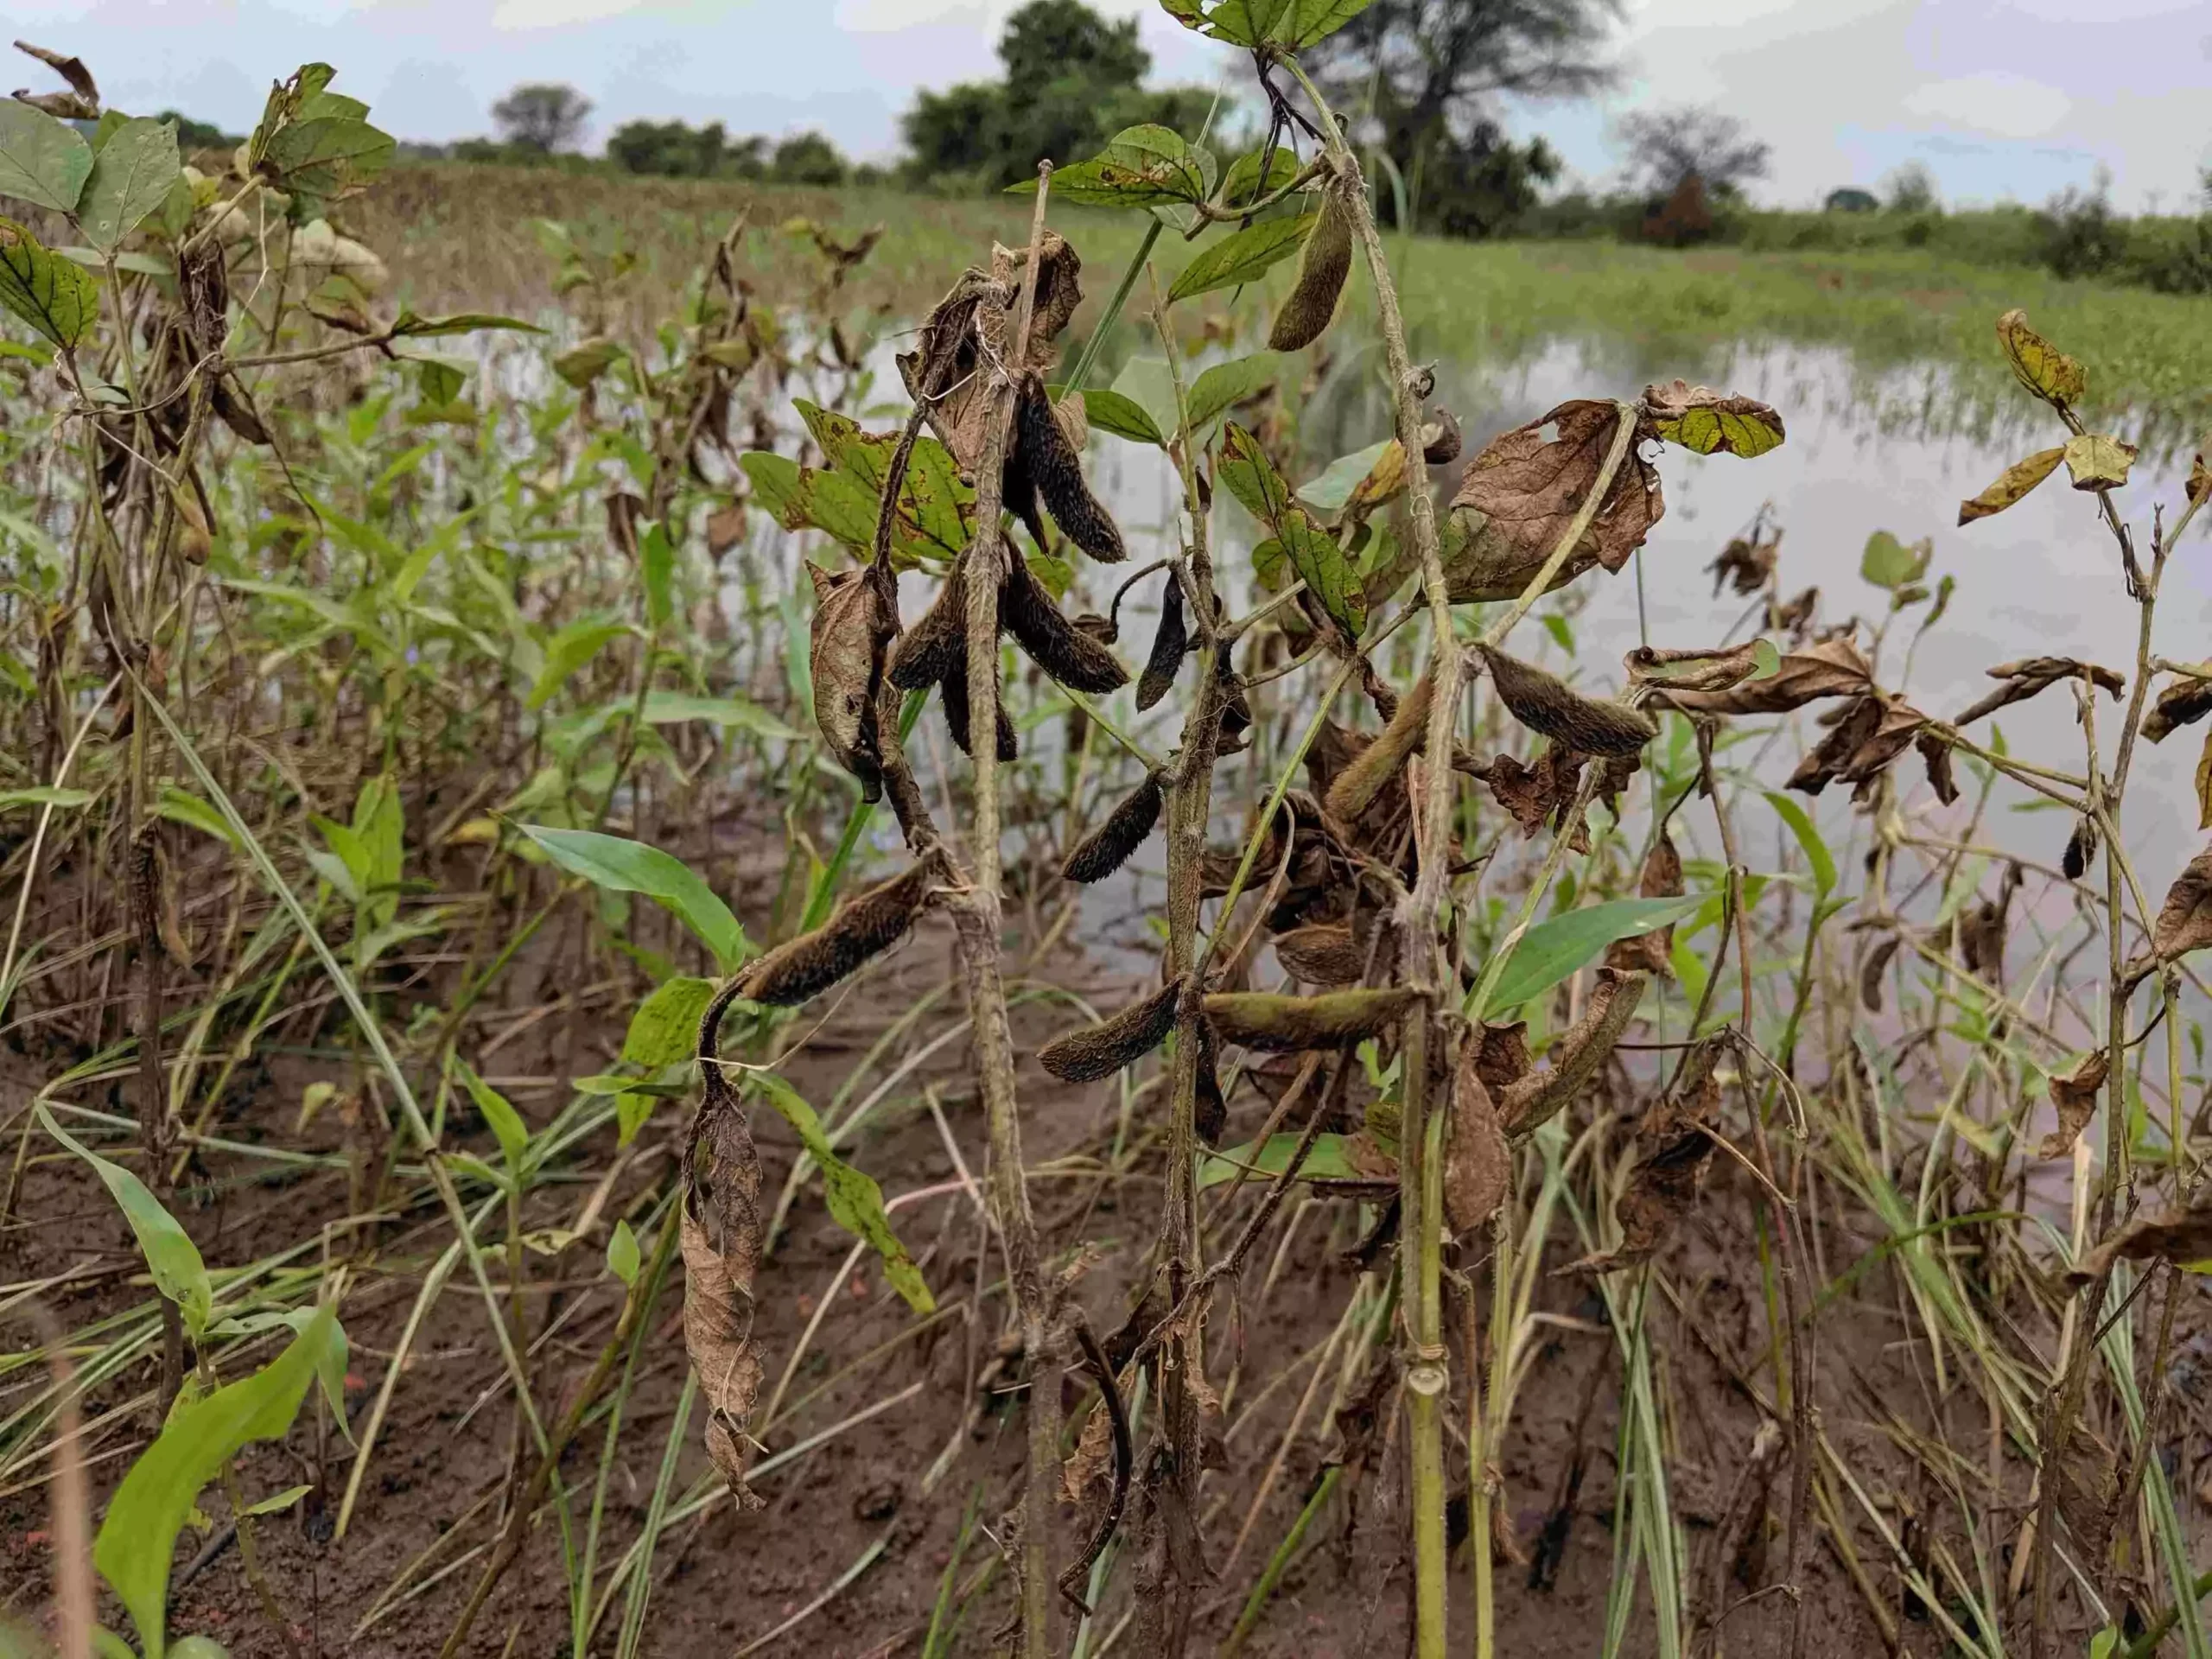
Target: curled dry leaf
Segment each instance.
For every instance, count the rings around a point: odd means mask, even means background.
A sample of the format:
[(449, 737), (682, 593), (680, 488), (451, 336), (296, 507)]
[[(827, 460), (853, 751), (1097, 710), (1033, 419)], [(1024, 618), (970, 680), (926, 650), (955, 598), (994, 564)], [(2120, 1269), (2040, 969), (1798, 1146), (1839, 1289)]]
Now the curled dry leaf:
[[(1471, 461), (1452, 504), (1452, 517), (1467, 540), (1446, 559), (1450, 598), (1461, 602), (1516, 598), (1535, 576), (1596, 485), (1621, 417), (1610, 401), (1585, 399), (1559, 404), (1543, 416), (1493, 438)], [(1618, 572), (1664, 512), (1657, 470), (1630, 448), (1588, 528), (1567, 560), (1553, 586), (1564, 585), (1597, 564)], [(1546, 440), (1545, 429), (1556, 429), (1556, 438)]]
[(1579, 753), (1606, 756), (1634, 753), (1658, 735), (1656, 725), (1649, 715), (1611, 700), (1586, 697), (1549, 673), (1486, 645), (1478, 645), (1501, 700), (1519, 724)]
[(2036, 452), (2009, 466), (1999, 477), (1976, 496), (1961, 502), (1957, 522), (1961, 527), (1974, 521), (2001, 512), (2021, 499), (2051, 474), (2066, 454), (2065, 447), (2060, 446)]
[(1496, 1094), (1500, 1123), (1508, 1135), (1516, 1139), (1529, 1134), (1572, 1102), (1599, 1072), (1636, 1013), (1649, 981), (1645, 973), (1600, 968), (1581, 1017), (1556, 1041), (1548, 1066), (1531, 1071), (1503, 1085)]
[(1526, 839), (1534, 837), (1548, 820), (1561, 819), (1578, 792), (1585, 758), (1552, 743), (1533, 766), (1527, 766), (1511, 755), (1501, 754), (1473, 773), (1487, 784), (1496, 802), (1511, 816)]
[(1272, 326), (1268, 343), (1271, 350), (1281, 352), (1300, 351), (1320, 336), (1331, 321), (1350, 273), (1353, 247), (1353, 222), (1340, 185), (1332, 181), (1324, 186), (1320, 209), (1301, 249), (1295, 281)]
[(1961, 727), (1989, 713), (2035, 696), (2059, 680), (2083, 677), (2116, 698), (2126, 690), (2124, 677), (2109, 669), (2069, 658), (2038, 657), (1998, 664), (1986, 671), (1988, 676), (1999, 681), (1999, 685), (1957, 716), (1952, 723)]
[(2103, 1276), (2118, 1260), (2164, 1260), (2186, 1266), (2212, 1259), (2212, 1204), (2170, 1207), (2155, 1217), (2137, 1216), (2084, 1254), (2067, 1275), (2069, 1282), (2077, 1287)]
[(810, 669), (817, 725), (838, 764), (861, 783), (864, 799), (873, 803), (881, 796), (881, 774), (875, 720), (876, 697), (887, 647), (898, 632), (895, 582), (888, 569), (870, 564), (830, 574), (809, 560), (807, 567), (818, 601), (810, 627)]
[(728, 1000), (719, 995), (707, 1009), (697, 1043), (704, 1095), (690, 1130), (678, 1242), (685, 1269), (683, 1317), (685, 1346), (709, 1410), (704, 1438), (710, 1459), (741, 1508), (758, 1506), (744, 1482), (751, 1443), (747, 1428), (763, 1376), (754, 1338), (754, 1285), (761, 1249), (760, 1167), (743, 1110), (719, 1066), (716, 1028)]
[(941, 854), (931, 853), (899, 874), (845, 899), (819, 928), (793, 938), (763, 956), (743, 971), (741, 995), (752, 1001), (773, 1006), (790, 1006), (804, 1001), (837, 983), (903, 938), (931, 897), (944, 872)]
[(1667, 690), (1717, 691), (1727, 690), (1758, 672), (1762, 667), (1775, 667), (1780, 660), (1772, 645), (1762, 639), (1754, 639), (1732, 647), (1707, 650), (1637, 646), (1624, 655), (1624, 664), (1634, 681), (1649, 681)]
[(1678, 380), (1645, 387), (1642, 410), (1653, 435), (1700, 454), (1726, 454), (1747, 458), (1756, 457), (1782, 445), (1785, 435), (1782, 417), (1771, 406), (1739, 395), (1726, 394)]
[(1451, 411), (1439, 407), (1431, 419), (1421, 427), (1424, 463), (1433, 466), (1446, 465), (1459, 458), (1462, 449), (1463, 440), (1459, 423)]
[(1391, 1027), (1418, 1004), (1417, 992), (1403, 988), (1335, 991), (1307, 998), (1266, 993), (1217, 993), (1205, 996), (1206, 1018), (1218, 1040), (1255, 1049), (1280, 1051), (1331, 1046), (1371, 1038)]
[(2162, 690), (2141, 727), (2142, 735), (2152, 743), (2160, 742), (2175, 729), (2196, 723), (2212, 712), (2212, 677), (2202, 677), (2193, 675), (2178, 675)]
[[(1671, 976), (1671, 950), (1674, 926), (1670, 925), (1636, 937), (1615, 940), (1606, 950), (1604, 966), (1621, 972), (1644, 971), (1664, 977)], [(1663, 826), (1644, 861), (1639, 880), (1638, 896), (1648, 899), (1679, 896), (1684, 893), (1683, 866), (1678, 851)]]
[(1488, 1087), (1481, 1077), (1480, 1040), (1471, 1033), (1461, 1047), (1452, 1088), (1445, 1149), (1444, 1195), (1446, 1217), (1454, 1232), (1464, 1236), (1489, 1219), (1506, 1197), (1510, 1179), (1511, 1154)]
[(1038, 1058), (1047, 1071), (1065, 1083), (1088, 1083), (1108, 1077), (1156, 1049), (1174, 1028), (1177, 1007), (1186, 977), (1179, 976), (1147, 997), (1096, 1025), (1064, 1034), (1042, 1048)]
[(1354, 823), (1397, 774), (1424, 739), (1433, 698), (1433, 676), (1425, 675), (1408, 695), (1402, 699), (1380, 735), (1359, 752), (1332, 782), (1325, 804), (1330, 816), (1342, 824)]
[(1914, 739), (1915, 746), (1922, 758), (1929, 782), (1939, 802), (1947, 806), (1955, 803), (1960, 795), (1952, 764), (1953, 747), (1934, 730), (1923, 729)]
[(2057, 1128), (2042, 1141), (2037, 1155), (2044, 1160), (2069, 1156), (2075, 1141), (2094, 1118), (2098, 1098), (2109, 1076), (2109, 1054), (2101, 1048), (2085, 1054), (2068, 1072), (2050, 1075), (2050, 1095), (2057, 1116)]
[(1765, 586), (1773, 575), (1777, 562), (1780, 535), (1777, 531), (1770, 539), (1758, 541), (1749, 537), (1732, 537), (1708, 568), (1714, 576), (1713, 596), (1718, 597), (1726, 588), (1741, 597), (1754, 594)]
[(1149, 771), (1138, 786), (1116, 807), (1104, 823), (1071, 850), (1063, 866), (1063, 876), (1074, 882), (1089, 883), (1103, 880), (1121, 867), (1151, 832), (1157, 821), (1164, 799), (1161, 773)]
[(2168, 891), (2152, 930), (2154, 945), (2161, 958), (2169, 961), (2212, 944), (2212, 847), (2192, 859)]
[(2002, 985), (2009, 906), (2023, 880), (2018, 865), (2008, 862), (1996, 897), (1974, 905), (1957, 918), (1956, 931), (1961, 959), (1968, 972), (1989, 984)]
[(1694, 1207), (1712, 1161), (1715, 1146), (1713, 1132), (1719, 1114), (1720, 1094), (1709, 1050), (1698, 1067), (1700, 1073), (1681, 1099), (1662, 1101), (1649, 1110), (1637, 1135), (1642, 1154), (1614, 1208), (1623, 1236), (1614, 1249), (1590, 1255), (1560, 1270), (1564, 1274), (1599, 1274), (1649, 1261)]
[(1706, 691), (1668, 690), (1665, 696), (1674, 706), (1688, 713), (1732, 715), (1788, 712), (1823, 698), (1864, 696), (1872, 689), (1872, 669), (1848, 633), (1841, 633), (1798, 652), (1784, 653), (1778, 671), (1764, 679), (1748, 681), (1725, 690)]

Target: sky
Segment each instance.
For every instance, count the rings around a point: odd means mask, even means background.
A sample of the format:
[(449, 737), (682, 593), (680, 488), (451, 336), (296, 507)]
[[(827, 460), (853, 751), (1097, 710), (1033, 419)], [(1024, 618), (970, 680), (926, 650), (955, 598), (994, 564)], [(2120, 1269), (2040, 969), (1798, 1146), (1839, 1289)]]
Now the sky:
[[(1947, 201), (2041, 200), (2109, 170), (2114, 201), (2125, 210), (2186, 207), (2212, 155), (2212, 8), (2202, 0), (1632, 0), (1616, 45), (1622, 85), (1598, 103), (1510, 108), (1509, 129), (1549, 137), (1577, 180), (1602, 186), (1622, 166), (1613, 123), (1628, 108), (1694, 101), (1730, 110), (1772, 146), (1771, 174), (1751, 194), (1773, 205), (1812, 205), (1839, 185), (1873, 186), (1902, 162), (1923, 162)], [(339, 66), (339, 87), (371, 100), (373, 118), (402, 138), (439, 142), (488, 131), (490, 105), (521, 80), (566, 80), (594, 103), (593, 143), (631, 118), (721, 120), (734, 133), (821, 130), (855, 156), (888, 161), (899, 149), (898, 121), (917, 89), (995, 74), (997, 32), (1018, 0), (10, 0), (7, 33), (86, 58), (111, 106), (143, 112), (172, 107), (239, 131), (251, 127), (270, 80), (318, 58)], [(1153, 0), (1092, 0), (1101, 11), (1138, 17), (1158, 82), (1240, 83), (1249, 60), (1182, 30)], [(22, 59), (21, 79), (47, 90), (48, 73)]]

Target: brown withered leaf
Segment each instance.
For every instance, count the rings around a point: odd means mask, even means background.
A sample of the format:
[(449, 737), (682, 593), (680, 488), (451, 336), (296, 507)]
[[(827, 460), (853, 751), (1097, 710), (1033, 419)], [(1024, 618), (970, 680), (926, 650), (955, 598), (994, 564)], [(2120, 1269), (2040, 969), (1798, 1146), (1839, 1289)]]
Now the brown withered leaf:
[(1915, 745), (1922, 758), (1929, 782), (1939, 802), (1947, 806), (1955, 803), (1960, 794), (1953, 769), (1951, 745), (1933, 731), (1923, 730), (1915, 739)]
[(2067, 1278), (2076, 1287), (2101, 1276), (2117, 1260), (2164, 1260), (2184, 1265), (2212, 1259), (2212, 1203), (2168, 1208), (2155, 1217), (2137, 1216), (2084, 1254)]
[(2188, 502), (2201, 508), (2209, 500), (2212, 500), (2212, 463), (2208, 463), (2208, 453), (2212, 453), (2212, 439), (2208, 439), (2193, 455), (2191, 467), (2185, 485), (2185, 498)]
[(2062, 679), (2085, 677), (2115, 698), (2124, 691), (2126, 683), (2120, 675), (2103, 667), (2068, 658), (2038, 657), (1994, 665), (1986, 672), (2002, 683), (1950, 722), (1961, 727), (1993, 711), (2036, 695)]
[(1866, 696), (1872, 689), (1872, 669), (1847, 632), (1784, 655), (1777, 674), (1719, 691), (1668, 691), (1666, 699), (1685, 712), (1716, 715), (1745, 715), (1787, 712), (1822, 698)]
[(1961, 502), (1957, 522), (1960, 526), (2002, 512), (2025, 497), (2053, 472), (2066, 454), (2063, 445), (2034, 453), (2007, 467), (1999, 477), (1976, 496)]
[(1480, 1078), (1494, 1096), (1529, 1074), (1534, 1064), (1527, 1043), (1527, 1022), (1516, 1021), (1503, 1025), (1483, 1025), (1476, 1063)]
[(754, 1280), (760, 1255), (760, 1166), (741, 1109), (728, 1096), (711, 1089), (692, 1129), (689, 1177), (680, 1225), (679, 1244), (685, 1268), (683, 1322), (686, 1349), (709, 1410), (704, 1438), (709, 1457), (741, 1508), (759, 1506), (745, 1480), (751, 1445), (747, 1427), (763, 1376), (754, 1337)]
[(1670, 383), (1647, 385), (1642, 402), (1643, 414), (1652, 435), (1700, 454), (1724, 454), (1751, 459), (1782, 445), (1785, 436), (1783, 417), (1771, 406), (1741, 395), (1723, 393), (1677, 378)]
[(1898, 701), (1884, 707), (1876, 727), (1854, 752), (1836, 776), (1855, 786), (1855, 798), (1864, 800), (1882, 773), (1915, 741), (1927, 724), (1927, 717), (1909, 705)]
[(19, 39), (13, 43), (17, 50), (44, 63), (65, 79), (76, 97), (90, 105), (89, 113), (78, 118), (99, 118), (100, 95), (92, 74), (79, 57), (54, 51)]
[(1525, 765), (1510, 754), (1500, 754), (1485, 767), (1476, 769), (1472, 774), (1487, 784), (1497, 803), (1510, 815), (1526, 838), (1533, 838), (1548, 819), (1569, 807), (1578, 790), (1585, 758), (1549, 744), (1533, 766)]
[(2169, 889), (2153, 927), (2153, 945), (2161, 957), (2168, 961), (2212, 944), (2212, 847), (2192, 859)]
[(1715, 1145), (1712, 1132), (1719, 1114), (1720, 1093), (1709, 1049), (1700, 1062), (1702, 1071), (1681, 1099), (1662, 1101), (1650, 1109), (1637, 1135), (1642, 1156), (1614, 1207), (1623, 1236), (1614, 1249), (1592, 1254), (1559, 1270), (1562, 1274), (1599, 1274), (1649, 1261), (1694, 1206), (1713, 1159)]
[(1818, 605), (1820, 591), (1816, 586), (1807, 588), (1787, 601), (1773, 601), (1769, 603), (1767, 626), (1770, 630), (1789, 632), (1794, 643), (1802, 645), (1813, 625)]
[[(1478, 588), (1503, 588), (1508, 597), (1526, 584), (1568, 527), (1597, 481), (1618, 428), (1619, 411), (1610, 400), (1579, 399), (1561, 404), (1535, 420), (1492, 438), (1469, 464), (1451, 507), (1479, 515), (1472, 552), (1481, 575)], [(1618, 572), (1664, 512), (1658, 472), (1631, 448), (1584, 536), (1569, 557), (1567, 570), (1587, 569), (1592, 563)], [(1463, 584), (1454, 571), (1453, 598)], [(1547, 427), (1556, 429), (1554, 440), (1543, 437)]]
[(2209, 730), (2195, 772), (2194, 785), (2200, 811), (2199, 829), (2212, 829), (2212, 730)]
[(2079, 1136), (2094, 1118), (2097, 1103), (2109, 1075), (2109, 1052), (2100, 1048), (2086, 1054), (2067, 1072), (2049, 1075), (2050, 1094), (2058, 1118), (2056, 1128), (2042, 1141), (2037, 1155), (2046, 1160), (2068, 1156)]
[(1777, 567), (1780, 537), (1778, 533), (1770, 540), (1757, 541), (1745, 536), (1731, 539), (1707, 568), (1714, 576), (1713, 594), (1716, 598), (1726, 588), (1740, 596), (1752, 594), (1765, 586)]
[(1510, 1137), (1525, 1136), (1570, 1103), (1599, 1071), (1637, 1011), (1649, 981), (1645, 973), (1600, 968), (1581, 1016), (1554, 1044), (1549, 1064), (1505, 1085), (1496, 1096), (1500, 1122)]
[(743, 539), (747, 523), (747, 507), (742, 502), (732, 501), (719, 507), (710, 513), (706, 522), (706, 539), (710, 554), (718, 556)]
[(2009, 906), (2023, 880), (2018, 865), (2007, 863), (1996, 898), (1982, 901), (1967, 909), (1957, 920), (1957, 934), (1961, 958), (1968, 972), (1991, 984), (2001, 984)]
[(1816, 796), (1840, 775), (1880, 726), (1884, 710), (1879, 697), (1862, 695), (1832, 717), (1827, 734), (1803, 758), (1785, 783), (1788, 788)]
[(1758, 670), (1761, 640), (1755, 639), (1732, 647), (1707, 650), (1639, 646), (1626, 652), (1623, 662), (1633, 681), (1650, 681), (1666, 690), (1724, 691), (1748, 678)]
[(2177, 675), (2160, 691), (2141, 728), (2142, 735), (2152, 743), (2160, 742), (2175, 729), (2196, 723), (2212, 712), (2212, 678)]
[(1486, 1222), (1506, 1197), (1510, 1179), (1511, 1152), (1499, 1123), (1496, 1107), (1481, 1075), (1481, 1041), (1471, 1033), (1461, 1046), (1451, 1093), (1445, 1153), (1444, 1193), (1446, 1216), (1454, 1233), (1465, 1236)]
[(1869, 1013), (1878, 1014), (1883, 1011), (1882, 986), (1890, 963), (1896, 956), (1903, 943), (1901, 936), (1893, 932), (1878, 942), (1870, 949), (1860, 967), (1859, 991), (1862, 1005)]
[(810, 628), (810, 667), (817, 724), (838, 764), (861, 783), (864, 800), (880, 799), (881, 777), (875, 727), (875, 702), (887, 646), (898, 631), (895, 589), (886, 594), (893, 577), (871, 564), (830, 574), (809, 561), (806, 565), (818, 600)]
[[(1671, 976), (1671, 949), (1674, 927), (1672, 924), (1637, 937), (1616, 940), (1606, 950), (1604, 966), (1621, 971), (1644, 970), (1663, 977)], [(1646, 899), (1679, 896), (1684, 893), (1682, 861), (1671, 839), (1663, 828), (1644, 861), (1639, 880), (1638, 895)]]
[(2094, 860), (2099, 848), (2100, 836), (2094, 820), (2086, 814), (2078, 818), (2063, 854), (2062, 870), (2069, 880), (2080, 880)]

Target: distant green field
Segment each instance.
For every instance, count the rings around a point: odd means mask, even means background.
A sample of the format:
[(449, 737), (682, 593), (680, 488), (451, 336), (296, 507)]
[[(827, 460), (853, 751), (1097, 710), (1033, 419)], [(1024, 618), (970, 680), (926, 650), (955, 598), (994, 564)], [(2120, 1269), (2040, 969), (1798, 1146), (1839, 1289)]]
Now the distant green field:
[[(2092, 397), (2101, 406), (2131, 409), (2173, 440), (2212, 421), (2212, 300), (2054, 277), (2034, 266), (1988, 266), (1923, 251), (1752, 252), (1725, 248), (1675, 252), (1592, 240), (1477, 244), (1419, 238), (1402, 270), (1405, 303), (1416, 349), (1430, 357), (1509, 362), (1562, 335), (1615, 346), (1636, 367), (1675, 372), (1729, 344), (1844, 347), (1869, 371), (1924, 360), (1955, 366), (1958, 395), (1980, 399), (2002, 386), (1991, 325), (2005, 308), (2026, 307), (2038, 327), (2093, 366)], [(839, 192), (442, 163), (401, 168), (347, 214), (393, 264), (400, 289), (415, 303), (535, 310), (551, 303), (554, 263), (540, 248), (531, 221), (543, 216), (569, 222), (588, 247), (633, 255), (635, 268), (609, 308), (608, 324), (645, 327), (662, 317), (706, 247), (741, 213), (748, 219), (748, 272), (765, 299), (799, 299), (820, 277), (821, 264), (790, 222), (804, 218), (845, 242), (880, 224), (884, 239), (842, 292), (852, 311), (911, 316), (925, 306), (951, 272), (1026, 232), (1027, 207), (1020, 200), (934, 200), (878, 189)], [(1069, 207), (1053, 216), (1083, 252), (1094, 301), (1109, 292), (1143, 232), (1138, 216)], [(1154, 257), (1165, 284), (1190, 255), (1173, 233), (1161, 237)], [(1257, 318), (1272, 302), (1270, 293), (1248, 291), (1232, 302)], [(1356, 283), (1350, 304), (1365, 306), (1365, 288)]]

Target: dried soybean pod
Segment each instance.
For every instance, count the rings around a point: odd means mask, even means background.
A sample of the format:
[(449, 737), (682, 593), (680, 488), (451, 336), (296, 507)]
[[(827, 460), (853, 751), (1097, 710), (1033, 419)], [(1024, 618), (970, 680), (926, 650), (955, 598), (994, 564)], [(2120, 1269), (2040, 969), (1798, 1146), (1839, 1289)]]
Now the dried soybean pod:
[(1007, 628), (1027, 653), (1054, 679), (1073, 690), (1093, 695), (1107, 695), (1128, 682), (1127, 671), (1110, 651), (1096, 639), (1071, 625), (1025, 561), (1016, 558), (1002, 586), (1001, 613)]
[(1487, 664), (1500, 699), (1519, 724), (1575, 752), (1590, 755), (1615, 756), (1635, 753), (1658, 734), (1656, 724), (1645, 713), (1610, 700), (1586, 697), (1548, 672), (1485, 645), (1478, 645)]
[(1138, 787), (1119, 804), (1103, 825), (1071, 850), (1063, 866), (1063, 875), (1070, 880), (1089, 884), (1103, 879), (1120, 868), (1154, 830), (1163, 802), (1162, 775), (1157, 771), (1149, 772)]
[(1600, 969), (1583, 1017), (1557, 1042), (1551, 1064), (1507, 1084), (1497, 1096), (1497, 1119), (1509, 1136), (1523, 1137), (1568, 1103), (1599, 1070), (1637, 1010), (1649, 980), (1645, 973)]
[(1296, 1050), (1334, 1046), (1373, 1037), (1396, 1022), (1417, 1001), (1417, 992), (1403, 988), (1337, 991), (1307, 998), (1267, 993), (1217, 993), (1206, 996), (1204, 1009), (1217, 1039), (1260, 1050)]
[(1032, 370), (1023, 375), (1017, 399), (1017, 456), (1027, 479), (1063, 532), (1087, 554), (1103, 563), (1119, 563), (1126, 557), (1126, 548), (1117, 527), (1091, 493), (1081, 469), (1080, 456), (1055, 414), (1040, 376)]
[[(950, 662), (940, 683), (940, 698), (950, 736), (963, 754), (971, 754), (968, 704), (965, 655)], [(996, 752), (998, 760), (1005, 763), (1018, 759), (1019, 743), (1002, 696), (995, 702), (996, 726)]]
[(1380, 735), (1356, 756), (1332, 782), (1325, 803), (1328, 813), (1340, 823), (1350, 824), (1357, 821), (1397, 773), (1425, 738), (1433, 692), (1433, 677), (1426, 675), (1401, 702)]
[(793, 938), (760, 958), (741, 976), (741, 995), (754, 1002), (785, 1007), (804, 1001), (836, 984), (904, 937), (927, 901), (941, 874), (936, 858), (920, 860), (903, 874), (846, 899), (821, 927)]
[(1338, 186), (1325, 187), (1319, 214), (1301, 250), (1295, 284), (1274, 320), (1268, 342), (1270, 349), (1285, 352), (1300, 350), (1319, 336), (1331, 321), (1351, 269), (1353, 236), (1351, 219)]
[(1189, 647), (1188, 631), (1179, 578), (1171, 567), (1162, 598), (1160, 621), (1143, 672), (1139, 680), (1135, 701), (1139, 710), (1148, 709), (1159, 702), (1171, 688)]
[(1186, 976), (1179, 976), (1155, 993), (1096, 1025), (1071, 1032), (1046, 1045), (1037, 1056), (1047, 1071), (1065, 1083), (1086, 1083), (1105, 1078), (1158, 1047), (1174, 1027), (1177, 1006)]
[(1025, 525), (1039, 553), (1049, 553), (1052, 546), (1039, 505), (1037, 489), (1027, 461), (1017, 446), (1010, 449), (1002, 474), (1002, 502), (1007, 510), (1014, 513)]
[(1228, 1103), (1219, 1084), (1216, 1046), (1211, 1029), (1202, 1020), (1198, 1028), (1198, 1052), (1196, 1057), (1194, 1128), (1198, 1139), (1210, 1147), (1217, 1146), (1227, 1126)]
[[(1308, 924), (1276, 934), (1271, 942), (1280, 962), (1294, 977), (1308, 984), (1325, 986), (1357, 985), (1367, 971), (1372, 939), (1357, 938), (1349, 922)], [(1393, 940), (1385, 938), (1374, 951), (1376, 966), (1386, 973), (1395, 966), (1396, 953)]]
[(944, 679), (950, 664), (964, 660), (966, 650), (965, 618), (965, 558), (954, 563), (939, 589), (937, 596), (915, 625), (902, 636), (887, 672), (893, 684), (904, 690), (919, 690)]
[(2080, 880), (2095, 860), (2099, 848), (2099, 832), (2093, 819), (2086, 816), (2079, 819), (2067, 842), (2063, 857), (2062, 870), (2069, 880)]

